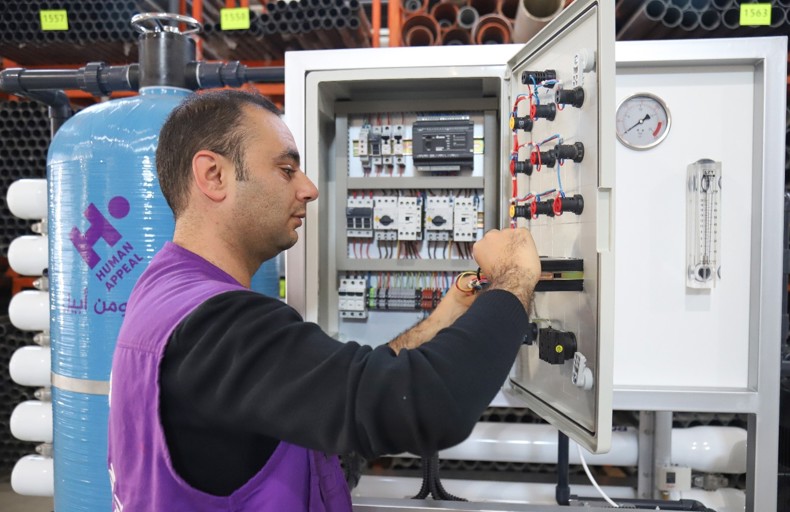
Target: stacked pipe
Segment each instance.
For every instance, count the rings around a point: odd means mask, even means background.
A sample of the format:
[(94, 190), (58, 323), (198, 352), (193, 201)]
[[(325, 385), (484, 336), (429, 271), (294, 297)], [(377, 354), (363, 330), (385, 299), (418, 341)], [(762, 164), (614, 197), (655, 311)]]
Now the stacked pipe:
[(219, 57), (225, 59), (256, 60), (281, 59), (285, 51), (341, 48), (362, 48), (371, 46), (371, 26), (359, 0), (309, 0), (289, 1), (280, 0), (268, 2), (262, 14), (250, 13), (250, 29), (244, 30), (222, 31), (219, 22), (206, 22), (204, 26), (206, 45)]
[[(27, 101), (2, 101), (0, 105), (0, 190), (8, 190), (12, 183), (22, 178), (46, 178), (46, 159), (48, 147), (51, 139), (47, 108), (38, 103)], [(30, 223), (13, 215), (9, 209), (5, 195), (0, 194), (0, 250), (3, 256), (7, 256), (9, 246), (14, 239), (29, 232)]]
[[(51, 64), (73, 64), (99, 60), (111, 63), (123, 63), (137, 60), (136, 36), (129, 23), (132, 16), (140, 12), (135, 1), (89, 2), (78, 0), (27, 0), (23, 2), (5, 2), (0, 14), (0, 55), (22, 65), (46, 63)], [(40, 15), (41, 10), (67, 10), (68, 30), (42, 30)]]
[(18, 346), (9, 360), (8, 373), (15, 384), (35, 388), (34, 397), (17, 404), (11, 414), (9, 424), (11, 434), (20, 441), (38, 443), (35, 447), (37, 454), (26, 455), (15, 462), (11, 475), (11, 484), (14, 491), (19, 494), (32, 496), (54, 496), (53, 423), (53, 414), (50, 372), (51, 363), (49, 327), (50, 322), (49, 295), (49, 283), (45, 275), (48, 264), (48, 241), (46, 225), (47, 209), (47, 179), (19, 179), (8, 188), (7, 201), (10, 211), (15, 215), (28, 222), (34, 234), (23, 235), (12, 242), (8, 250), (8, 264), (18, 275), (34, 277), (33, 288), (19, 291), (12, 297), (8, 308), (10, 321), (16, 329), (29, 333), (35, 333), (32, 338), (35, 345)]
[[(506, 444), (502, 436), (491, 432), (543, 432), (543, 436), (550, 440), (549, 447), (556, 442), (556, 435), (548, 435), (542, 430), (549, 427), (542, 419), (526, 408), (490, 407), (483, 414), (471, 437), (456, 447), (446, 450), (440, 454), (440, 470), (466, 472), (504, 472), (542, 474), (556, 474), (556, 463), (549, 455), (556, 456), (556, 448), (541, 456), (515, 454), (519, 450), (531, 443)], [(745, 435), (746, 419), (744, 414), (726, 413), (674, 412), (673, 423), (677, 435), (700, 433), (733, 433), (737, 436)], [(625, 447), (618, 444), (607, 457), (590, 456), (590, 464), (618, 465), (627, 473), (635, 471), (636, 459), (625, 460), (617, 453), (625, 451), (632, 455), (635, 450), (634, 446)], [(376, 466), (395, 471), (418, 470), (421, 459), (406, 455), (383, 458), (376, 461)], [(613, 433), (614, 443), (628, 439), (632, 445), (635, 434), (632, 427), (617, 427)], [(637, 417), (628, 417), (627, 413), (620, 411), (620, 421), (635, 425), (639, 422)], [(727, 472), (741, 474), (746, 469), (728, 467)], [(571, 467), (571, 472), (582, 473), (582, 467)], [(571, 450), (573, 464), (577, 464), (575, 450)], [(502, 441), (502, 456), (495, 456), (499, 447)], [(683, 457), (693, 458), (693, 451), (687, 451)], [(745, 462), (739, 458), (732, 458), (740, 464)], [(700, 460), (689, 464), (699, 466)], [(489, 447), (482, 450), (476, 450), (484, 445)], [(532, 439), (534, 445), (543, 445)], [(700, 465), (700, 472), (707, 469)], [(724, 470), (715, 467), (714, 472)], [(700, 427), (709, 429), (694, 430)], [(475, 478), (468, 474), (467, 478)]]
[(742, 3), (754, 3), (738, 0), (618, 0), (616, 6), (618, 40), (730, 37), (785, 35), (790, 27), (790, 0), (775, 0), (770, 7), (771, 16), (769, 25), (761, 26), (740, 26), (740, 7)]
[(526, 42), (573, 0), (442, 0), (437, 3), (426, 0), (405, 0), (402, 5), (403, 9), (403, 18), (401, 37), (404, 46), (460, 45), (469, 44), (502, 44)]
[(7, 477), (18, 460), (23, 456), (30, 453), (34, 450), (36, 443), (17, 439), (11, 435), (10, 422), (12, 412), (19, 403), (34, 399), (34, 389), (16, 384), (9, 376), (9, 364), (13, 353), (22, 347), (29, 345), (33, 342), (33, 334), (20, 331), (13, 326), (7, 316), (1, 316), (0, 321), (0, 478)]

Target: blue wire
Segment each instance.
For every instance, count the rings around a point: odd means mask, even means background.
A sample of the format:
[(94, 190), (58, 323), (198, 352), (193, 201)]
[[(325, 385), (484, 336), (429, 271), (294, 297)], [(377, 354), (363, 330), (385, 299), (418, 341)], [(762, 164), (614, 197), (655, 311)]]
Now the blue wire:
[(536, 81), (534, 75), (529, 75), (530, 78), (534, 86), (534, 95), (536, 104), (539, 105), (540, 103), (538, 93), (538, 86)]
[(565, 195), (562, 184), (561, 180), (560, 167), (561, 166), (557, 165), (557, 175), (559, 190), (561, 197), (565, 198)]

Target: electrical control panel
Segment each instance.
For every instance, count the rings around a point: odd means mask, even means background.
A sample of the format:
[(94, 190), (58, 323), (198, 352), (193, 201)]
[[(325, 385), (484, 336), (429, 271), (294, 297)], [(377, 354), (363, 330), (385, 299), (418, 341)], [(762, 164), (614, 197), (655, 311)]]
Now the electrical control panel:
[[(459, 273), (477, 269), (472, 249), (489, 228), (526, 227), (531, 231), (541, 257), (541, 274), (530, 313), (531, 325), (506, 387), (527, 405), (592, 452), (607, 450), (611, 433), (611, 291), (604, 283), (611, 278), (614, 99), (599, 83), (614, 78), (614, 35), (612, 6), (593, 0), (576, 0), (524, 47), (437, 49), (435, 60), (412, 49), (388, 49), (387, 67), (361, 53), (347, 52), (333, 60), (332, 52), (298, 52), (288, 63), (307, 99), (289, 112), (305, 134), (296, 133), (297, 143), (304, 140), (305, 169), (321, 191), (321, 197), (309, 206), (305, 232), (304, 249), (288, 251), (294, 258), (309, 255), (288, 288), (303, 286), (303, 296), (288, 299), (303, 315), (340, 339), (375, 345), (386, 343), (430, 313)], [(487, 66), (493, 58), (502, 65)]]

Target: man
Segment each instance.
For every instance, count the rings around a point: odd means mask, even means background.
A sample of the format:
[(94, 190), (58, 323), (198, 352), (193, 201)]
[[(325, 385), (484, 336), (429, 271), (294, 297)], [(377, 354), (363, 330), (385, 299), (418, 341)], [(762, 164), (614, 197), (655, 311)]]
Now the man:
[(349, 491), (334, 454), (354, 451), (366, 457), (405, 451), (426, 455), (464, 440), (505, 379), (527, 329), (527, 310), (541, 267), (532, 238), (525, 229), (490, 232), (474, 246), (474, 257), (491, 284), (489, 289), (475, 297), (454, 286), (431, 316), (380, 348), (337, 342), (278, 300), (249, 291), (251, 277), (263, 261), (294, 245), (308, 203), (319, 195), (315, 186), (300, 169), (297, 148), (276, 107), (262, 96), (229, 90), (194, 95), (171, 113), (161, 131), (156, 159), (160, 185), (177, 221), (173, 238), (153, 259), (131, 293), (113, 361), (109, 440), (109, 464), (116, 510), (265, 511), (351, 511)]

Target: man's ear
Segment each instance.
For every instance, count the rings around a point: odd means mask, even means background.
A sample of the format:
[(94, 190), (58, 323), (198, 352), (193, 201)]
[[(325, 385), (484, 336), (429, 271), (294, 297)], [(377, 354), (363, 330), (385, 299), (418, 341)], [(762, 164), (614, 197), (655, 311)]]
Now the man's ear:
[(192, 162), (192, 171), (196, 186), (201, 193), (207, 198), (214, 202), (220, 202), (225, 198), (228, 192), (229, 177), (231, 176), (230, 162), (219, 154), (208, 150), (200, 150), (194, 156)]

